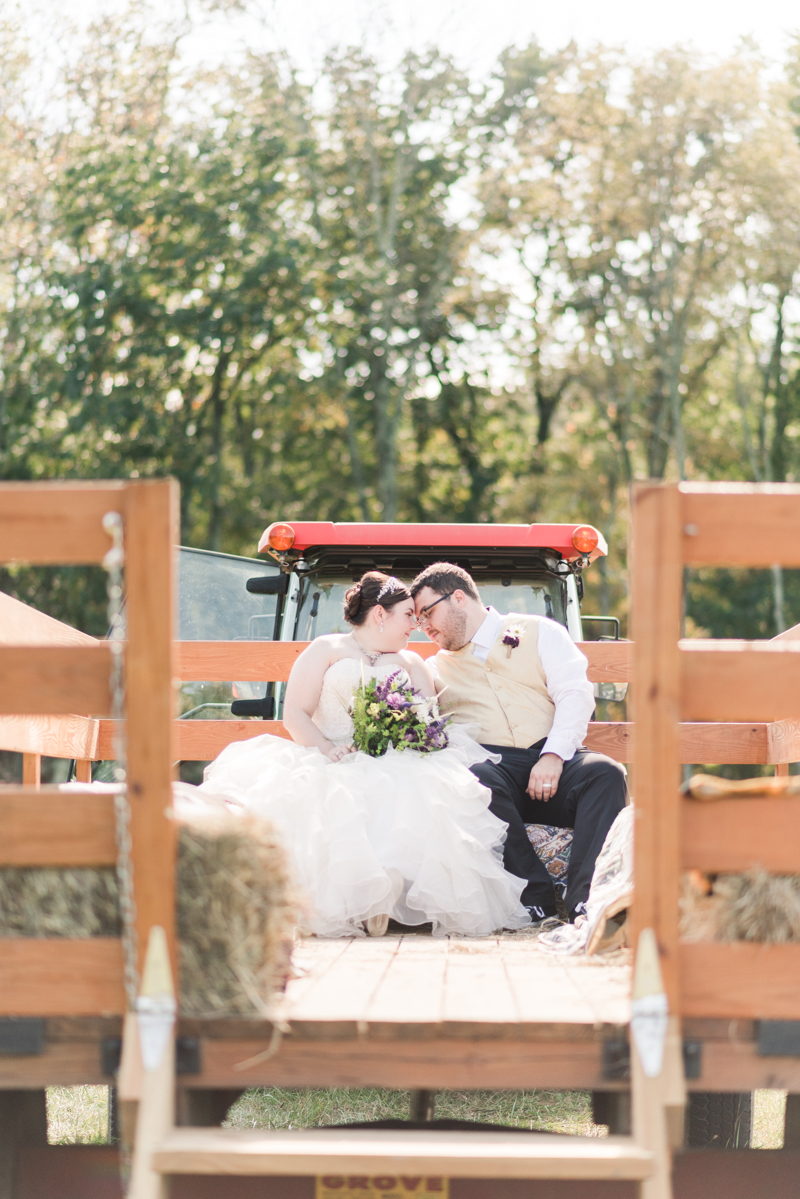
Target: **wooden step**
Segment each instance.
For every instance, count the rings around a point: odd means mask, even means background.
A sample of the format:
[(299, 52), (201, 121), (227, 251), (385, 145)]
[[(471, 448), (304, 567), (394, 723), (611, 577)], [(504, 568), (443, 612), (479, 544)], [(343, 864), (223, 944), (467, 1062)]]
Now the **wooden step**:
[(390, 1171), (473, 1178), (640, 1180), (652, 1174), (652, 1155), (627, 1137), (596, 1138), (502, 1132), (330, 1129), (274, 1131), (192, 1128), (175, 1128), (163, 1139), (154, 1153), (153, 1168), (163, 1174), (248, 1175), (309, 1175), (351, 1173), (375, 1174)]

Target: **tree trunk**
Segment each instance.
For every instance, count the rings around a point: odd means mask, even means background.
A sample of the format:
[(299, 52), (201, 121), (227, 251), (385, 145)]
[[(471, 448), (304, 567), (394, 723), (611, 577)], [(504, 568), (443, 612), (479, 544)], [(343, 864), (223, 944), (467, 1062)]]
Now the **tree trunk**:
[(212, 407), (211, 431), (212, 451), (212, 467), (210, 475), (211, 494), (208, 540), (209, 549), (219, 551), (222, 544), (222, 501), (221, 496), (223, 477), (223, 427), (224, 413), (223, 380), (229, 359), (229, 354), (223, 353), (219, 357), (213, 376), (211, 394), (208, 401)]
[(783, 570), (781, 564), (773, 564), (772, 568), (773, 582), (774, 618), (775, 619), (776, 635), (784, 632), (786, 628), (786, 624), (784, 612), (784, 593)]
[(381, 520), (385, 522), (394, 522), (397, 518), (398, 501), (397, 452), (396, 436), (397, 428), (397, 400), (392, 397), (392, 384), (384, 373), (375, 383), (375, 409), (377, 468), (376, 490), (381, 504)]
[(347, 440), (352, 476), (356, 489), (361, 517), (365, 523), (369, 522), (370, 518), (367, 500), (366, 484), (362, 460), (356, 437), (356, 431), (352, 413), (348, 407), (347, 414)]

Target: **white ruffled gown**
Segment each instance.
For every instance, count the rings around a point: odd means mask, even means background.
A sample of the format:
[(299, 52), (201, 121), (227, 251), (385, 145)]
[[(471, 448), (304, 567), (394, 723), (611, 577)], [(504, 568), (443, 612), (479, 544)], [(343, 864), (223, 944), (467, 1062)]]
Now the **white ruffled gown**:
[[(518, 929), (531, 922), (519, 899), (526, 882), (503, 870), (502, 852), (507, 826), (489, 811), (490, 794), (468, 767), (491, 756), (460, 727), (449, 725), (450, 747), (430, 754), (389, 749), (381, 759), (358, 752), (334, 764), (321, 752), (269, 734), (229, 745), (206, 770), (200, 793), (250, 810), (273, 823), (283, 836), (295, 877), (307, 900), (304, 924), (320, 937), (363, 936), (363, 921), (385, 913), (407, 926), (432, 922), (434, 935), (485, 936), (501, 928)], [(360, 661), (344, 657), (327, 669), (313, 721), (334, 744), (351, 743), (354, 734), (349, 705), (363, 674)], [(397, 671), (397, 666), (379, 665), (363, 675), (384, 677)]]

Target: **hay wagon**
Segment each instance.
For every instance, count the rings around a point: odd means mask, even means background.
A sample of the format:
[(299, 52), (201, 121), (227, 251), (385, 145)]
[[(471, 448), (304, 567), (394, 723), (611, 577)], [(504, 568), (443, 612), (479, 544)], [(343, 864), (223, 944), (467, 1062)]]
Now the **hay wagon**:
[[(631, 981), (627, 967), (542, 959), (520, 938), (440, 942), (412, 936), (349, 942), (303, 941), (294, 953), (303, 974), (289, 982), (274, 1018), (179, 1019), (157, 1071), (139, 1069), (122, 939), (3, 938), (0, 951), (0, 1197), (120, 1195), (117, 1146), (47, 1147), (43, 1088), (54, 1084), (119, 1083), (120, 1105), (134, 1136), (134, 1195), (282, 1199), (364, 1192), (375, 1178), (417, 1194), (448, 1190), (454, 1199), (581, 1199), (696, 1195), (795, 1194), (798, 1160), (791, 1147), (792, 1101), (785, 1151), (682, 1151), (685, 1090), (728, 1093), (772, 1086), (800, 1093), (798, 946), (681, 945), (677, 933), (677, 895), (683, 870), (744, 870), (756, 861), (775, 871), (799, 871), (792, 799), (759, 800), (757, 833), (744, 800), (697, 805), (679, 796), (680, 762), (784, 763), (799, 759), (794, 643), (678, 646), (683, 562), (795, 564), (800, 489), (734, 490), (640, 487), (635, 502), (635, 643), (586, 643), (591, 677), (600, 682), (634, 682), (637, 720), (636, 930), (654, 929), (671, 1016), (662, 1070), (650, 1079), (629, 1036)], [(176, 720), (173, 680), (282, 682), (302, 645), (296, 642), (172, 641), (175, 488), (168, 482), (0, 485), (0, 560), (48, 563), (100, 562), (112, 546), (102, 518), (117, 511), (124, 529), (128, 632), (125, 654), (130, 855), (139, 975), (155, 928), (163, 929), (173, 977), (176, 972), (174, 826), (167, 816), (174, 761), (212, 759), (231, 739), (282, 731), (278, 722)], [(0, 733), (3, 747), (25, 752), (25, 785), (0, 790), (0, 867), (115, 867), (119, 858), (114, 796), (40, 787), (36, 762), (41, 754), (78, 760), (78, 779), (88, 782), (90, 761), (115, 758), (111, 650), (19, 606), (0, 647)], [(414, 1091), (423, 1117), (426, 1093), (441, 1089), (575, 1088), (594, 1092), (597, 1116), (613, 1130), (608, 1138), (572, 1138), (502, 1132), (352, 1129), (244, 1133), (220, 1127), (228, 1106), (245, 1086), (396, 1086)], [(623, 761), (629, 757), (630, 726), (596, 723), (587, 743)]]

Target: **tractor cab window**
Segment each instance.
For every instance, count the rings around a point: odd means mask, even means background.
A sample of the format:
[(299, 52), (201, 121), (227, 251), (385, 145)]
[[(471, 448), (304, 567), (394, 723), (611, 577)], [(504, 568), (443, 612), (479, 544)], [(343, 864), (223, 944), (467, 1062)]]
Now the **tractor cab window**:
[[(534, 574), (524, 580), (514, 579), (506, 583), (500, 578), (480, 580), (478, 584), (482, 602), (487, 606), (492, 606), (502, 613), (512, 612), (549, 617), (564, 625), (566, 621), (563, 584), (553, 576), (543, 574), (537, 578)], [(350, 632), (350, 627), (344, 619), (343, 612), (345, 594), (352, 585), (352, 579), (322, 575), (304, 578), (299, 600), (298, 615), (294, 635), (295, 640), (308, 641), (325, 634)], [(425, 634), (417, 629), (411, 636), (411, 642), (427, 641)]]

